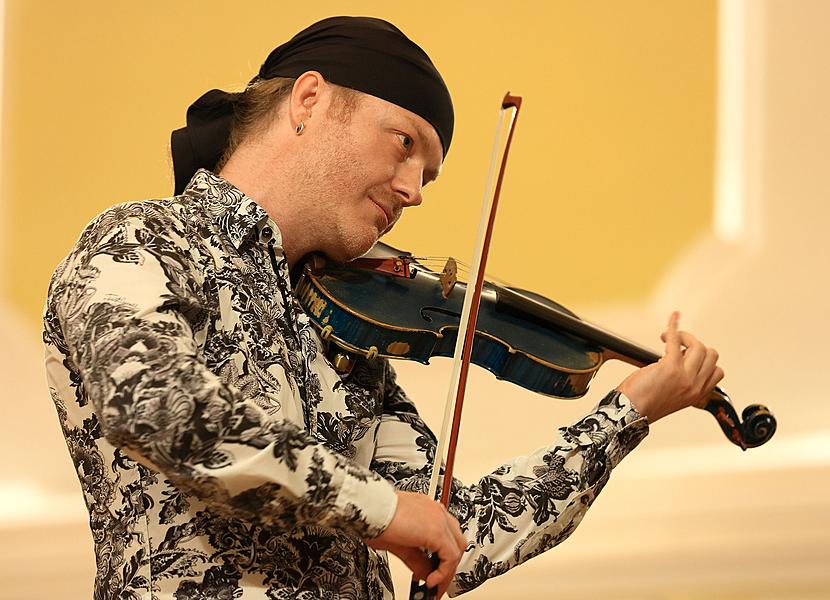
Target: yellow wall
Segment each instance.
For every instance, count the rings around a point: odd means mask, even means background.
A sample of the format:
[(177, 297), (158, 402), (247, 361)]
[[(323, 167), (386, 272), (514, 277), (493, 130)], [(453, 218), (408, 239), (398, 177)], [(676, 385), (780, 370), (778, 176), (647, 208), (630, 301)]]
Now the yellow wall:
[(249, 79), (272, 48), (309, 23), (332, 14), (369, 14), (391, 20), (429, 51), (453, 92), (457, 115), (456, 136), (440, 182), (430, 189), (424, 206), (411, 212), (387, 241), (421, 254), (454, 255), (466, 261), (471, 252), (499, 101), (506, 90), (525, 96), (525, 103), (511, 157), (489, 271), (577, 308), (580, 303), (645, 298), (669, 262), (711, 221), (716, 27), (714, 0), (628, 0), (624, 2), (444, 2), (430, 5), (363, 1), (289, 4), (270, 1), (227, 2), (211, 1), (146, 2), (7, 0), (2, 200), (7, 298), (34, 324), (39, 317), (49, 275), (87, 221), (106, 206), (121, 201), (169, 195), (173, 187), (167, 149), (170, 130), (182, 125), (188, 104), (209, 87), (237, 87)]

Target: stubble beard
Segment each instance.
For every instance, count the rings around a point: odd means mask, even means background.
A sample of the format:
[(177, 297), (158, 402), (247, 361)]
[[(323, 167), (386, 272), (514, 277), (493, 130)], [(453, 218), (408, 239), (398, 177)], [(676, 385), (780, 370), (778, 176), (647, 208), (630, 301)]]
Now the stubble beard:
[(370, 188), (365, 188), (369, 178), (365, 166), (359, 157), (349, 151), (354, 145), (348, 126), (341, 123), (339, 127), (332, 127), (329, 135), (321, 139), (314, 149), (315, 160), (309, 162), (304, 172), (301, 186), (305, 197), (304, 206), (308, 207), (310, 232), (317, 248), (334, 260), (346, 262), (366, 253), (376, 242), (380, 232), (375, 233), (366, 223), (354, 217), (361, 214), (361, 206), (369, 202)]

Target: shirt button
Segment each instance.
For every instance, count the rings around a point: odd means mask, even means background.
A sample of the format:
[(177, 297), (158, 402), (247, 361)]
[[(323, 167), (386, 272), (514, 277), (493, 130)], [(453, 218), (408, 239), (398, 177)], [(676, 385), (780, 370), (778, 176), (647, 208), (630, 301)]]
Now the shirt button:
[(268, 226), (267, 226), (262, 229), (262, 235), (263, 239), (267, 241), (271, 239), (273, 235), (273, 230)]

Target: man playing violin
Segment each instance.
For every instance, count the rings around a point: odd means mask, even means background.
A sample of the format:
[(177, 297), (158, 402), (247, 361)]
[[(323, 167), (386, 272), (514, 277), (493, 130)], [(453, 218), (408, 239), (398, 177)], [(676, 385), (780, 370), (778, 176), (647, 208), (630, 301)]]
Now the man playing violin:
[[(392, 25), (377, 19), (337, 17), (316, 23), (273, 51), (243, 93), (208, 92), (188, 110), (188, 127), (173, 133), (176, 197), (117, 205), (94, 219), (52, 277), (44, 321), (49, 385), (89, 509), (96, 556), (95, 598), (392, 598), (393, 592), (385, 550), (393, 553), (440, 595), (463, 593), (561, 542), (572, 532), (618, 463), (647, 434), (648, 424), (685, 407), (703, 405), (722, 375), (715, 352), (679, 328), (675, 313), (664, 335), (665, 357), (632, 374), (577, 423), (560, 429), (547, 446), (509, 462), (469, 486), (454, 481), (449, 512), (425, 494), (436, 442), (386, 360), (359, 360), (348, 375), (337, 372), (327, 360), (320, 341), (291, 292), (292, 272), (311, 251), (345, 262), (363, 254), (398, 221), (404, 208), (421, 204), (423, 187), (436, 178), (452, 139), (453, 113), (449, 92), (426, 54)], [(423, 550), (437, 553), (441, 564), (434, 570)]]

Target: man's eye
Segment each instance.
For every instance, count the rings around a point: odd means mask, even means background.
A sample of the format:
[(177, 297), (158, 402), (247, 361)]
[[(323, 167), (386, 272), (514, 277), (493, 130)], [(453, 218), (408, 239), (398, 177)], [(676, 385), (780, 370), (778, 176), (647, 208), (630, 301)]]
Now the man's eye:
[(413, 141), (411, 137), (405, 134), (400, 134), (400, 132), (397, 136), (401, 142), (404, 148), (408, 149), (411, 148)]

